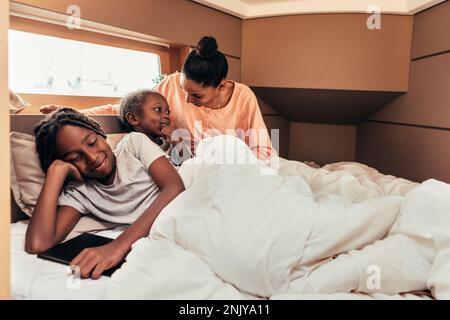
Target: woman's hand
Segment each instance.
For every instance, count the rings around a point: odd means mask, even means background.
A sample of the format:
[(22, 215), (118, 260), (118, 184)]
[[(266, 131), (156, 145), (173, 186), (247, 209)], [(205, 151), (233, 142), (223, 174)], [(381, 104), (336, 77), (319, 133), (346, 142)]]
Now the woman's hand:
[(72, 179), (76, 181), (80, 182), (84, 181), (78, 169), (72, 164), (58, 159), (59, 160), (54, 160), (51, 164), (48, 170), (49, 175), (50, 174), (57, 174), (64, 177), (64, 179), (68, 177), (70, 179)]
[(129, 250), (125, 250), (116, 243), (116, 240), (110, 243), (102, 246), (84, 249), (70, 264), (72, 266), (77, 266), (79, 269), (81, 277), (86, 278), (90, 277), (93, 279), (98, 279), (104, 271), (120, 263), (125, 257)]
[(40, 112), (43, 114), (48, 114), (53, 112), (63, 107), (57, 105), (51, 104), (49, 105), (45, 105), (40, 107)]

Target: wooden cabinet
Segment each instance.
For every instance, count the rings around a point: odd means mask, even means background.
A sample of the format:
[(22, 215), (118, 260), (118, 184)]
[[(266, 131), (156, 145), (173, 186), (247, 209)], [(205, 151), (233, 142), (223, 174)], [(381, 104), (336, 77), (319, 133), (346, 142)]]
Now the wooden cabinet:
[(408, 88), (408, 79), (412, 32), (412, 16), (388, 15), (381, 15), (381, 29), (368, 30), (367, 25), (368, 14), (313, 14), (243, 20), (242, 47), (242, 81), (248, 85), (258, 87), (297, 88), (352, 90), (389, 91), (405, 92)]

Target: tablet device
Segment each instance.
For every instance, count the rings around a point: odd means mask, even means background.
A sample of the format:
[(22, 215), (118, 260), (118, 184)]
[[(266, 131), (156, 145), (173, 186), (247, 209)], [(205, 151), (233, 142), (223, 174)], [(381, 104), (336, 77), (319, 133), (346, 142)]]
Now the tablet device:
[[(69, 265), (72, 260), (84, 249), (89, 248), (105, 245), (113, 241), (114, 239), (104, 237), (92, 234), (87, 233), (83, 233), (76, 237), (65, 242), (59, 244), (51, 248), (44, 252), (38, 254), (38, 259), (39, 258), (59, 263)], [(109, 277), (123, 264), (123, 260), (122, 262), (115, 266), (102, 272), (102, 275), (109, 276)]]

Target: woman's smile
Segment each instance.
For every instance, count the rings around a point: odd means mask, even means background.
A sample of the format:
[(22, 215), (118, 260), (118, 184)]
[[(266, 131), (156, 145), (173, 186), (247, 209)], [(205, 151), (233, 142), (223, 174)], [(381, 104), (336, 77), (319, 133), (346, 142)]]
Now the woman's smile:
[(103, 160), (92, 169), (92, 172), (98, 173), (102, 173), (104, 170), (106, 166), (107, 161), (105, 160), (107, 160), (106, 156)]

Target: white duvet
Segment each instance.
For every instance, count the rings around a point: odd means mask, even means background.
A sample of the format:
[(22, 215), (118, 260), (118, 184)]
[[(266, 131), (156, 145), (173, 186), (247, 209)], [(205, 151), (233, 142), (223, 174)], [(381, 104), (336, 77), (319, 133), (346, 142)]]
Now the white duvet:
[[(96, 288), (91, 280), (82, 292), (65, 291), (65, 298), (130, 299), (243, 299), (354, 298), (356, 293), (367, 294), (359, 297), (399, 297), (399, 293), (430, 290), (435, 298), (450, 298), (450, 185), (430, 179), (420, 185), (406, 180), (380, 174), (375, 170), (357, 163), (336, 163), (316, 170), (301, 163), (281, 159), (275, 175), (263, 164), (256, 161), (244, 143), (231, 137), (222, 136), (205, 140), (197, 151), (205, 162), (213, 162), (229, 151), (224, 151), (223, 146), (233, 147), (237, 152), (232, 164), (196, 164), (195, 158), (184, 163), (179, 171), (187, 189), (166, 207), (155, 222), (148, 237), (137, 240), (125, 263), (107, 282), (104, 277)], [(247, 164), (236, 164), (243, 159), (247, 159)], [(62, 280), (59, 290), (64, 290)]]
[[(106, 298), (153, 298), (208, 299), (273, 298), (292, 295), (353, 292), (394, 294), (430, 289), (436, 298), (450, 298), (450, 288), (447, 275), (450, 269), (450, 185), (431, 180), (419, 185), (405, 180), (383, 175), (363, 165), (342, 163), (316, 170), (300, 163), (281, 160), (277, 174), (269, 175), (263, 164), (194, 164), (195, 160), (185, 163), (180, 171), (187, 189), (163, 210), (153, 226), (149, 236), (136, 242), (124, 265), (112, 278), (106, 291)], [(198, 152), (205, 159), (220, 159), (224, 145), (233, 145), (239, 157), (250, 159), (252, 154), (240, 140), (222, 136), (206, 140)]]

